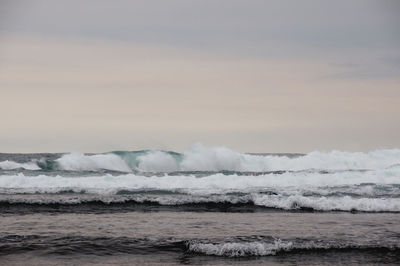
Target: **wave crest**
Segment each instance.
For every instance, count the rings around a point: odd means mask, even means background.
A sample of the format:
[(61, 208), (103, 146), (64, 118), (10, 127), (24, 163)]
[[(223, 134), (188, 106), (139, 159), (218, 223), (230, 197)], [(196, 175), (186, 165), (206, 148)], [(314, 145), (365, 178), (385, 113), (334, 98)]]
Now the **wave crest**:
[(132, 170), (122, 158), (114, 154), (103, 154), (89, 155), (85, 155), (81, 153), (71, 153), (62, 156), (62, 157), (56, 160), (57, 166), (59, 168), (62, 170), (75, 171), (96, 171), (104, 169), (115, 171), (126, 172), (131, 172)]
[(272, 155), (261, 155), (241, 153), (233, 151), (225, 147), (219, 147), (209, 148), (199, 144), (195, 144), (187, 151), (181, 154), (177, 157), (172, 156), (170, 152), (158, 151), (150, 151), (145, 155), (138, 157), (147, 164), (137, 164), (136, 170), (142, 171), (161, 172), (186, 171), (233, 171), (244, 172), (248, 171), (255, 172), (259, 172), (283, 170), (291, 170), (295, 171), (311, 169), (332, 170), (355, 169), (382, 169), (399, 163), (400, 159), (400, 149), (386, 150), (377, 150), (366, 153), (358, 152), (347, 152), (333, 151), (328, 153), (320, 152), (312, 152), (305, 155), (290, 157), (292, 156)]
[(248, 172), (261, 172), (287, 170), (292, 171), (298, 171), (310, 169), (328, 170), (363, 169), (374, 170), (388, 168), (398, 168), (400, 160), (400, 149), (384, 150), (377, 150), (366, 153), (358, 152), (347, 152), (333, 151), (328, 153), (318, 152), (312, 152), (305, 155), (292, 155), (250, 154), (236, 152), (224, 147), (209, 148), (199, 144), (195, 144), (188, 151), (181, 153), (153, 150), (148, 151), (116, 152), (101, 154), (87, 155), (80, 153), (74, 153), (66, 154), (53, 161), (40, 160), (36, 162), (20, 163), (9, 161), (0, 162), (0, 169), (10, 169), (23, 168), (31, 170), (38, 170), (42, 168), (48, 170), (89, 171), (107, 170), (125, 172), (139, 171), (144, 172), (166, 172), (189, 171), (209, 171), (216, 172), (225, 171)]
[(0, 162), (0, 169), (7, 170), (21, 169), (32, 170), (37, 170), (42, 169), (34, 162), (20, 163), (12, 161), (7, 160), (5, 161)]

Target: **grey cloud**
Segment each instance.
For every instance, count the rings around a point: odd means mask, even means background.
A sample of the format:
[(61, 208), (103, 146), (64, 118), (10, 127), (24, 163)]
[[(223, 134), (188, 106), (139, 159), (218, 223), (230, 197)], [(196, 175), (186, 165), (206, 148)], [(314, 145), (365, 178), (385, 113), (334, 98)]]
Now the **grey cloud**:
[(186, 1), (182, 0), (162, 1), (50, 1), (43, 0), (39, 1), (9, 1), (2, 7), (4, 16), (0, 32), (23, 32), (46, 35), (63, 35), (122, 40), (135, 42), (190, 46), (199, 49), (228, 49), (236, 52), (253, 54), (259, 56), (277, 54), (283, 56), (322, 54), (328, 52), (340, 53), (347, 49), (354, 49), (360, 46), (381, 49), (400, 46), (400, 30), (395, 22), (400, 22), (391, 9), (399, 7), (390, 1), (283, 1), (246, 1), (242, 0), (204, 1)]
[(336, 64), (337, 72), (328, 76), (328, 78), (341, 79), (389, 79), (400, 80), (400, 56), (386, 56), (388, 57), (370, 58), (365, 58), (341, 64)]

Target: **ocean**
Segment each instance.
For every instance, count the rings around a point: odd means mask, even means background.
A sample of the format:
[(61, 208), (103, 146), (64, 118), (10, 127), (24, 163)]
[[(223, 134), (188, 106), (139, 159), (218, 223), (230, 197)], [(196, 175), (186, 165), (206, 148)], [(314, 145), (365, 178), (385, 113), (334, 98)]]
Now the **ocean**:
[(0, 154), (0, 265), (170, 265), (183, 264), (206, 265), (318, 265), (347, 264), (393, 265), (400, 264), (400, 149), (377, 150), (369, 152), (313, 152), (306, 154), (257, 154), (239, 153), (223, 147), (209, 148), (197, 143), (188, 151), (181, 153), (160, 150), (116, 151), (98, 154), (70, 153)]

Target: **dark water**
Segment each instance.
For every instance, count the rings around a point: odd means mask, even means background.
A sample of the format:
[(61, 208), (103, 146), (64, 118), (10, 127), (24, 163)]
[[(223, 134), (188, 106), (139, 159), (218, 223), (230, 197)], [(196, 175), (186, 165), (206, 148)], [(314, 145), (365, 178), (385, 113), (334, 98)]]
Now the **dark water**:
[(159, 212), (137, 212), (97, 214), (66, 213), (62, 214), (46, 213), (20, 215), (16, 214), (2, 214), (0, 224), (2, 229), (0, 251), (2, 263), (23, 264), (29, 260), (30, 265), (39, 265), (44, 263), (59, 264), (69, 263), (84, 264), (106, 264), (110, 263), (121, 264), (143, 263), (148, 264), (173, 264), (177, 263), (194, 264), (259, 264), (264, 263), (281, 264), (292, 263), (310, 265), (345, 263), (394, 264), (400, 261), (399, 241), (400, 237), (399, 215), (395, 214), (306, 213), (221, 213), (199, 212), (179, 212), (161, 211)]
[(400, 150), (384, 150), (367, 153), (311, 153), (306, 155), (294, 154), (239, 154), (225, 148), (211, 149), (200, 147), (184, 153), (156, 151), (118, 152), (102, 154), (0, 154), (0, 265), (164, 265), (187, 264), (238, 265), (269, 264), (324, 265), (340, 264), (395, 265), (400, 263)]

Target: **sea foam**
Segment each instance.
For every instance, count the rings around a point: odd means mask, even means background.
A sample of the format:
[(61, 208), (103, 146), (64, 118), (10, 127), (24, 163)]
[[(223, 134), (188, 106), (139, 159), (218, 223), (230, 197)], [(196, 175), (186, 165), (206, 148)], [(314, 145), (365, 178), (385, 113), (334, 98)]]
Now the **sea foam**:
[(394, 251), (399, 250), (399, 245), (383, 244), (364, 244), (362, 245), (349, 242), (316, 241), (312, 240), (283, 240), (276, 238), (273, 242), (255, 241), (233, 241), (218, 243), (205, 243), (198, 241), (190, 241), (188, 244), (188, 251), (201, 254), (228, 257), (266, 256), (275, 255), (280, 252), (303, 251), (331, 250), (332, 249), (337, 250), (341, 249), (344, 250), (348, 249), (353, 250), (382, 249), (382, 248)]
[(0, 176), (0, 188), (4, 189), (27, 188), (37, 188), (44, 189), (51, 188), (56, 189), (75, 188), (87, 190), (88, 189), (97, 189), (100, 191), (111, 191), (125, 189), (141, 189), (176, 190), (201, 191), (211, 193), (216, 193), (230, 191), (242, 191), (246, 192), (259, 189), (274, 188), (278, 189), (284, 187), (288, 189), (309, 189), (312, 187), (327, 187), (344, 186), (366, 184), (373, 184), (382, 185), (389, 184), (398, 186), (400, 183), (400, 169), (386, 169), (366, 172), (356, 172), (352, 171), (321, 174), (317, 172), (287, 172), (282, 174), (244, 175), (236, 175), (238, 174), (227, 175), (218, 173), (200, 178), (193, 175), (181, 175), (145, 176), (137, 174), (127, 174), (114, 176), (109, 174), (97, 176), (76, 176), (72, 177), (64, 176), (49, 176), (45, 175), (27, 176), (21, 173), (14, 175), (4, 175)]
[(287, 242), (277, 239), (272, 243), (268, 243), (256, 241), (250, 242), (237, 242), (215, 243), (204, 243), (192, 242), (188, 244), (188, 250), (195, 253), (201, 253), (207, 255), (223, 256), (232, 257), (257, 256), (275, 255), (279, 251), (291, 250), (293, 246), (293, 242)]
[[(249, 171), (258, 172), (282, 170), (294, 170), (317, 169), (333, 170), (344, 169), (379, 169), (392, 166), (400, 162), (400, 150), (396, 149), (390, 150), (377, 150), (366, 153), (356, 152), (355, 153), (347, 152), (333, 151), (328, 153), (318, 152), (312, 152), (305, 155), (292, 158), (287, 156), (267, 155), (260, 155), (248, 154), (236, 152), (224, 147), (208, 148), (200, 144), (196, 144), (189, 150), (183, 153), (180, 161), (176, 161), (172, 156), (161, 151), (150, 151), (138, 158), (139, 160), (148, 161), (152, 161), (151, 166), (146, 163), (146, 167), (138, 166), (138, 170), (147, 171), (220, 171), (224, 170), (233, 171)], [(160, 153), (166, 154), (162, 157)]]

